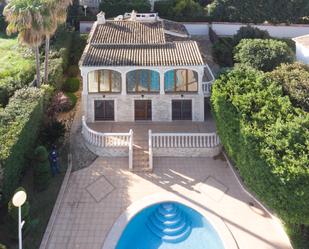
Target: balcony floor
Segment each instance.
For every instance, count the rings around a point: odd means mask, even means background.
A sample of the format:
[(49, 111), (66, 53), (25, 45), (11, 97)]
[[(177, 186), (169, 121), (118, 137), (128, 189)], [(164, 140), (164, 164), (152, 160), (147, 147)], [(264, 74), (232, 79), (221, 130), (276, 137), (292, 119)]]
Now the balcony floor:
[(152, 132), (157, 133), (211, 133), (216, 131), (215, 123), (213, 119), (203, 122), (183, 121), (161, 122), (144, 121), (128, 122), (102, 122), (88, 123), (88, 126), (92, 129), (98, 132), (109, 133), (118, 133), (129, 132), (130, 129), (132, 129), (134, 133), (134, 138), (139, 140), (142, 139), (148, 139), (148, 130), (152, 130)]

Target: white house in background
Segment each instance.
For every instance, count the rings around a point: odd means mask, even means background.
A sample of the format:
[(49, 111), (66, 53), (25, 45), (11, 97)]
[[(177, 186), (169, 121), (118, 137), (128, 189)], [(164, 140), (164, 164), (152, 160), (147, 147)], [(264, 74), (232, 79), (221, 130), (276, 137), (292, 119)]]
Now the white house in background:
[(83, 81), (83, 90), (82, 95), (83, 111), (87, 122), (104, 121), (118, 121), (118, 122), (143, 120), (162, 121), (185, 120), (204, 121), (204, 105), (205, 97), (210, 97), (210, 88), (214, 78), (208, 66), (202, 57), (197, 43), (190, 39), (188, 32), (182, 24), (162, 19), (155, 13), (127, 13), (123, 16), (119, 16), (113, 20), (106, 20), (103, 12), (99, 13), (90, 33), (88, 41), (80, 62), (80, 68)]
[(303, 36), (297, 37), (293, 39), (295, 41), (296, 45), (296, 54), (297, 60), (302, 62), (306, 64), (309, 64), (309, 35), (307, 35)]

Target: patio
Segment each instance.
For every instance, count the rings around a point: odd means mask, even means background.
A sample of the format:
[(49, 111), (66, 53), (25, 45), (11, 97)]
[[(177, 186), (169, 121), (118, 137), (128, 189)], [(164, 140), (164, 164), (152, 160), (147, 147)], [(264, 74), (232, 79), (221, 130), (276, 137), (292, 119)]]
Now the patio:
[(152, 173), (133, 173), (128, 170), (128, 162), (126, 158), (98, 158), (88, 167), (71, 174), (67, 188), (53, 227), (51, 235), (48, 241), (48, 249), (74, 249), (78, 248), (101, 249), (108, 234), (117, 219), (131, 204), (152, 196), (169, 193), (192, 203), (214, 215), (224, 223), (225, 229), (229, 230), (236, 242), (239, 249), (257, 248), (262, 249), (292, 249), (288, 239), (283, 230), (275, 220), (257, 203), (248, 194), (244, 192), (224, 158), (155, 158), (156, 167)]

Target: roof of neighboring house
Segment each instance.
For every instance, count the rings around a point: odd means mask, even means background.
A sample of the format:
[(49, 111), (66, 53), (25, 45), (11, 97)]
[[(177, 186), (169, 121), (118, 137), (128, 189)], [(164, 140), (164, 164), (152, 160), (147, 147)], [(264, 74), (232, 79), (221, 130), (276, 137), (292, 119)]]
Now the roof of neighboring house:
[(309, 35), (304, 35), (306, 36), (302, 36), (294, 38), (293, 40), (297, 43), (301, 44), (301, 45), (306, 47), (309, 48)]
[(148, 22), (126, 21), (107, 21), (106, 24), (97, 25), (97, 27), (94, 32), (91, 38), (90, 42), (96, 44), (147, 44), (151, 43), (155, 44), (160, 43), (165, 43), (165, 38), (163, 30), (162, 22), (156, 22), (152, 23)]
[(188, 33), (184, 25), (171, 21), (160, 19), (153, 21), (141, 21), (126, 19), (121, 20), (108, 20), (103, 24), (94, 24), (90, 33), (87, 45), (81, 58), (80, 65), (85, 67), (110, 66), (201, 66), (205, 64), (202, 57), (196, 42), (189, 39)]

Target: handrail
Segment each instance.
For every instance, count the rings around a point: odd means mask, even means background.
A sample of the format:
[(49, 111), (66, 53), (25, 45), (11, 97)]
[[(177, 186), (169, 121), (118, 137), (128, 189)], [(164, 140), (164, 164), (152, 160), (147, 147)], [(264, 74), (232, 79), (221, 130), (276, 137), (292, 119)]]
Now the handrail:
[(207, 63), (205, 66), (210, 74), (211, 78), (211, 80), (209, 81), (203, 81), (202, 84), (202, 89), (205, 95), (210, 96), (212, 85), (215, 80), (215, 78), (212, 72), (212, 71), (208, 65)]
[(152, 133), (151, 136), (152, 139), (151, 144), (152, 148), (212, 148), (216, 147), (220, 145), (220, 140), (218, 134), (214, 132), (212, 133)]

